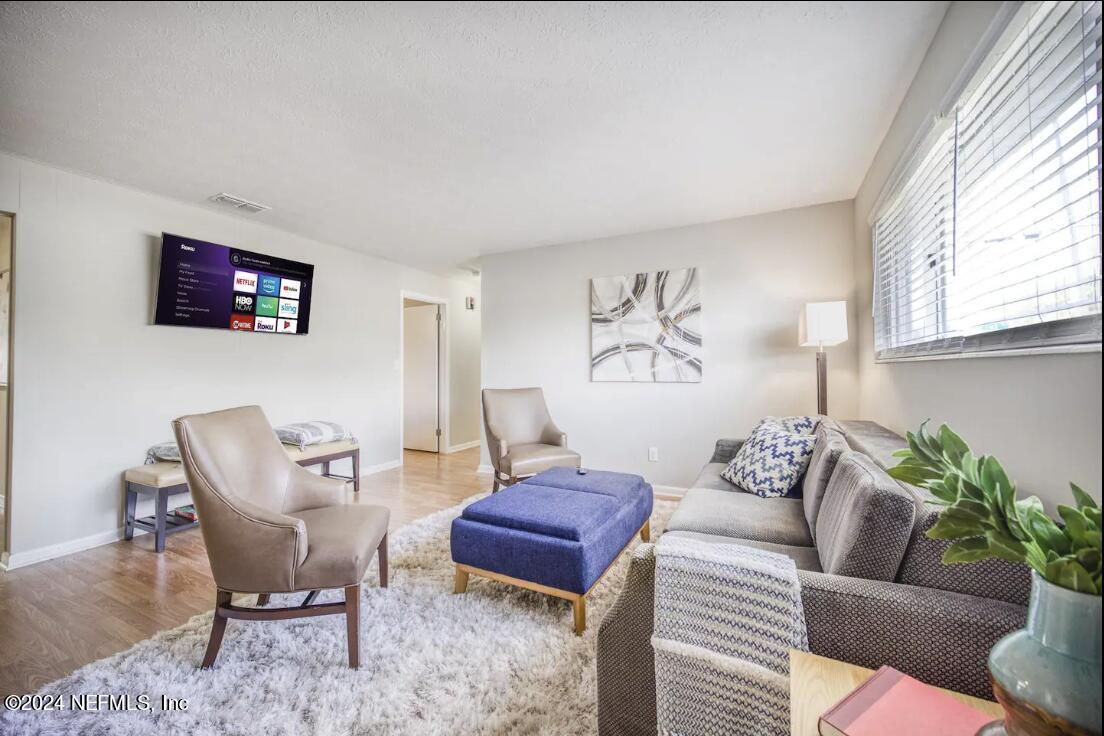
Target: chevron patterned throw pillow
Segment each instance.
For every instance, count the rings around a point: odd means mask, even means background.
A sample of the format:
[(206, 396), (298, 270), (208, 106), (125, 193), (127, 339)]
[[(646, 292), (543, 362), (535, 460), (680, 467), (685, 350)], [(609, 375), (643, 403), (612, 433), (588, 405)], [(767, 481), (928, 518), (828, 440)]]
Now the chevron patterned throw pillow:
[(809, 434), (816, 426), (816, 417), (789, 417), (783, 418), (769, 417), (761, 421), (722, 473), (721, 477), (746, 491), (765, 498), (785, 496), (790, 492), (807, 468), (815, 447), (816, 435)]

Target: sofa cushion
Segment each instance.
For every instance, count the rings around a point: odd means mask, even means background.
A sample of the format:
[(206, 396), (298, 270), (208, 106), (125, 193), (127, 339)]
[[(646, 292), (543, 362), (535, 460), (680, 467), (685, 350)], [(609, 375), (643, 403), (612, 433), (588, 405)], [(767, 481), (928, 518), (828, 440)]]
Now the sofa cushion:
[(827, 573), (876, 580), (891, 581), (895, 579), (911, 536), (920, 499), (890, 477), (870, 459), (859, 453), (850, 450), (842, 453), (825, 492), (817, 521), (817, 545), (823, 570)]
[[(1019, 605), (1027, 605), (1031, 583), (1030, 569), (1025, 565), (997, 559), (984, 560), (968, 564), (947, 565), (942, 563), (942, 555), (952, 542), (930, 539), (924, 534), (936, 522), (943, 507), (925, 501), (921, 506), (916, 524), (897, 577), (897, 582), (909, 585), (920, 586), (999, 600)], [(927, 491), (916, 489), (926, 499), (931, 498)]]
[(839, 458), (848, 448), (846, 440), (842, 434), (821, 423), (816, 432), (816, 445), (803, 481), (802, 495), (806, 519), (815, 543), (816, 537), (816, 520), (819, 513), (823, 496)]
[(801, 547), (748, 540), (694, 532), (680, 531), (667, 531), (665, 535), (695, 539), (703, 542), (715, 544), (737, 544), (787, 556), (793, 560), (797, 569), (815, 572), (821, 572), (820, 562), (816, 549), (812, 547)]
[(705, 465), (690, 488), (705, 488), (709, 489), (736, 492), (740, 490), (730, 482), (722, 478), (721, 474), (727, 466), (727, 462), (712, 462)]
[(807, 467), (815, 446), (815, 435), (798, 434), (791, 432), (771, 417), (759, 424), (722, 473), (722, 477), (742, 489), (762, 497), (774, 497), (785, 496), (792, 490)]
[(900, 435), (872, 421), (849, 420), (838, 423), (850, 447), (872, 459), (876, 465), (883, 469), (887, 469), (898, 464), (900, 459), (893, 456), (894, 451), (908, 447), (907, 440)]
[(787, 545), (811, 547), (813, 542), (806, 523), (801, 499), (775, 498), (766, 499), (750, 494), (706, 488), (693, 488), (688, 490), (666, 526), (668, 530), (689, 531)]

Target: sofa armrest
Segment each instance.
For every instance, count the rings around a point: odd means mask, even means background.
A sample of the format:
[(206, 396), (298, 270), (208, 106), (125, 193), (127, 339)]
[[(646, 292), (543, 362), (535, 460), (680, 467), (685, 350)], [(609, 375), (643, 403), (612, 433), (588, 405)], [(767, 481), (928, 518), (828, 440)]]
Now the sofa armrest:
[(1002, 601), (930, 588), (804, 571), (798, 571), (810, 650), (817, 654), (871, 668), (890, 665), (924, 682), (979, 697), (992, 699), (987, 667), (988, 652), (1001, 637), (1025, 625), (1027, 608)]
[(728, 463), (734, 458), (738, 451), (745, 441), (744, 439), (719, 439), (716, 443), (713, 455), (709, 462), (712, 463)]
[(616, 600), (599, 625), (597, 647), (598, 728), (600, 736), (654, 736), (657, 731), (655, 669), (654, 653), (651, 644), (654, 625), (654, 590), (655, 560), (653, 544), (641, 544), (634, 550), (624, 585)]

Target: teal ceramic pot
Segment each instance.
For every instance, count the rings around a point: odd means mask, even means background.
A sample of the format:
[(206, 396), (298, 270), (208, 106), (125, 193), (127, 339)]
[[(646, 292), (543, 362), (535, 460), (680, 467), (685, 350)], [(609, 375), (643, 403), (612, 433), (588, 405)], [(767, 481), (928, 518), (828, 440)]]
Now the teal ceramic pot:
[(1006, 712), (1004, 727), (1009, 736), (1036, 736), (1040, 734), (1101, 734), (1101, 597), (1075, 592), (1050, 583), (1033, 572), (1032, 591), (1026, 628), (1015, 632), (1000, 640), (991, 651), (989, 663), (995, 694)]

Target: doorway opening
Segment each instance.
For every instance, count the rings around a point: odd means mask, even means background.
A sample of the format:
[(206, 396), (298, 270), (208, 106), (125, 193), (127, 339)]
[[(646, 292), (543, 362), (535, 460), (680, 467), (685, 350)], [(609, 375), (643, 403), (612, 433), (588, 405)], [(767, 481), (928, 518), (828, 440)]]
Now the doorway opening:
[(14, 219), (12, 215), (0, 212), (0, 561), (6, 562), (9, 548), (11, 504), (10, 500), (11, 396), (10, 390), (11, 370), (11, 303), (13, 267), (13, 229)]
[(443, 301), (403, 294), (402, 310), (402, 382), (403, 386), (402, 417), (402, 448), (406, 450), (440, 453), (445, 449), (443, 411), (445, 393), (444, 370), (444, 334), (443, 330), (445, 305)]

